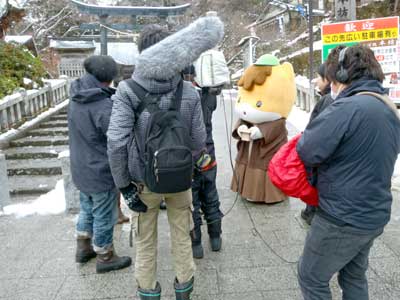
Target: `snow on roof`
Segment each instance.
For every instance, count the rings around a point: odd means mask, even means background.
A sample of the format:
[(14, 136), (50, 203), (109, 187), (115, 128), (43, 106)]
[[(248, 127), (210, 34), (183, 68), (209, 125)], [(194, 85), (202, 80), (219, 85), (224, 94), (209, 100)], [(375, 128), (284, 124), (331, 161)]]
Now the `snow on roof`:
[[(136, 44), (132, 42), (133, 43), (114, 42), (110, 42), (106, 45), (108, 45), (108, 55), (110, 55), (117, 63), (125, 65), (135, 65), (137, 56), (139, 55), (139, 52)], [(95, 53), (98, 56), (101, 52), (101, 44), (99, 43), (95, 43), (96, 48)]]
[(1, 17), (7, 13), (8, 8), (7, 3), (8, 5), (8, 1), (6, 0), (0, 0), (0, 17)]
[(55, 40), (51, 40), (50, 43), (50, 48), (61, 49), (95, 49), (95, 45), (94, 41), (65, 41)]
[(15, 36), (11, 35), (7, 35), (6, 37), (5, 35), (5, 42), (9, 43), (10, 42), (14, 42), (20, 44), (24, 44), (31, 40), (32, 38), (33, 37), (29, 35)]

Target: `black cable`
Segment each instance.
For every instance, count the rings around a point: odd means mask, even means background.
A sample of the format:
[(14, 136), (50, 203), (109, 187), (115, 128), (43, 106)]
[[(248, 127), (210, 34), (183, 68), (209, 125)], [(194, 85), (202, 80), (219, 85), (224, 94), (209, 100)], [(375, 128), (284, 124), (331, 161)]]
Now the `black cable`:
[(232, 130), (228, 131), (228, 123), (226, 113), (225, 101), (222, 93), (222, 100), (221, 100), (224, 112), (225, 123), (227, 140), (228, 141), (230, 164), (232, 169), (233, 175), (234, 180), (236, 181), (236, 185), (238, 190), (236, 193), (236, 197), (234, 202), (228, 213), (233, 209), (236, 204), (238, 199), (241, 198), (244, 205), (251, 221), (253, 227), (252, 229), (258, 236), (262, 241), (267, 248), (278, 258), (285, 263), (290, 264), (297, 264), (297, 261), (290, 261), (286, 259), (275, 251), (272, 247), (264, 238), (258, 229), (255, 221), (249, 209), (248, 205), (245, 200), (241, 197), (240, 198), (239, 190), (240, 185), (239, 184), (240, 180), (238, 175), (234, 168), (232, 154), (232, 135), (228, 132), (232, 132), (233, 122), (233, 103), (232, 98), (230, 99), (231, 103), (231, 129)]

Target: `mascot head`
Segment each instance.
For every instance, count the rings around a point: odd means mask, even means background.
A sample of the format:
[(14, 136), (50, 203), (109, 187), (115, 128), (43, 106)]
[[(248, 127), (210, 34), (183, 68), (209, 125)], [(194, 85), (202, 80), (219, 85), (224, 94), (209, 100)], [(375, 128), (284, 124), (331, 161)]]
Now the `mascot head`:
[(283, 118), (287, 118), (296, 99), (295, 76), (292, 65), (287, 62), (280, 64), (278, 59), (272, 55), (267, 54), (260, 57), (255, 64), (246, 69), (243, 75), (238, 82), (239, 90), (239, 94), (236, 105), (236, 111), (241, 119), (254, 124), (258, 124), (270, 121), (274, 121)]

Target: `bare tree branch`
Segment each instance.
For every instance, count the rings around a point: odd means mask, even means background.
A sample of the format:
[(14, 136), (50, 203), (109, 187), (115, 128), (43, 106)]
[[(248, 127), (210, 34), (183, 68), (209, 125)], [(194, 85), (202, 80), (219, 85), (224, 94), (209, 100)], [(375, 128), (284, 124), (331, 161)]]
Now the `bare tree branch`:
[(71, 15), (72, 15), (72, 11), (69, 12), (61, 18), (60, 18), (51, 26), (43, 30), (37, 31), (35, 34), (35, 38), (38, 38), (42, 36), (53, 29), (58, 26), (60, 22), (61, 22), (67, 18)]
[[(34, 36), (37, 37), (42, 30), (44, 28), (54, 20), (55, 20), (61, 16), (65, 11), (68, 7), (65, 7), (62, 9), (55, 15), (42, 24), (39, 28), (35, 30)], [(72, 13), (71, 11), (66, 14), (69, 15)], [(65, 19), (65, 16), (61, 18), (61, 20)], [(58, 21), (54, 24), (59, 24), (59, 19)], [(46, 31), (48, 31), (47, 29)]]

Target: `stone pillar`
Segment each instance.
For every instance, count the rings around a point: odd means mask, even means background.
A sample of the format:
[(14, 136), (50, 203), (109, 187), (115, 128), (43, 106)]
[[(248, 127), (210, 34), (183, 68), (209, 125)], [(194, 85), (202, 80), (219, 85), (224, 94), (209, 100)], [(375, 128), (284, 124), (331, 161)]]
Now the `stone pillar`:
[(4, 206), (10, 204), (10, 199), (9, 188), (7, 171), (7, 167), (5, 155), (0, 151), (0, 187), (1, 185), (0, 192), (0, 209), (1, 211)]
[(107, 26), (107, 16), (100, 16), (100, 24), (102, 25), (100, 29), (100, 35), (101, 51), (101, 55), (108, 55), (108, 49), (107, 42), (108, 44), (107, 32), (107, 28), (104, 26)]
[(65, 151), (59, 154), (59, 158), (61, 161), (62, 170), (64, 185), (64, 189), (66, 204), (66, 213), (73, 214), (79, 213), (79, 190), (75, 186), (72, 179), (70, 168), (70, 160), (69, 151)]

